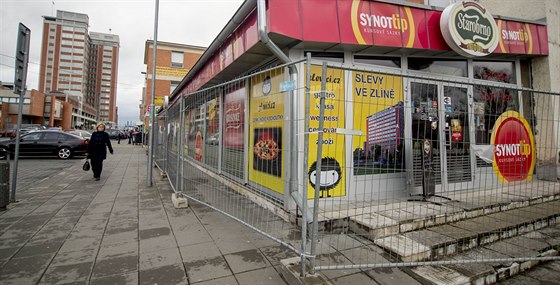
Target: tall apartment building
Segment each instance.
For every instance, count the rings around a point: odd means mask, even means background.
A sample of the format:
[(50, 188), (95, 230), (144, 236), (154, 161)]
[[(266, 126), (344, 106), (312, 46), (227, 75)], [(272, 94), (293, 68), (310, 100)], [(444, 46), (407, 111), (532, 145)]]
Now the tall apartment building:
[(116, 117), (116, 90), (119, 47), (119, 39), (117, 35), (89, 32), (89, 17), (85, 14), (57, 10), (57, 17), (44, 16), (43, 34), (39, 83), (39, 91), (47, 94), (54, 91), (71, 91), (81, 95), (84, 103), (90, 105), (97, 110), (96, 121), (114, 122)]
[[(155, 93), (154, 98), (154, 104), (158, 107), (163, 105), (164, 98), (170, 95), (172, 91), (176, 88), (182, 79), (197, 61), (206, 49), (205, 47), (158, 41), (157, 44), (156, 67)], [(148, 107), (151, 103), (152, 70), (153, 56), (153, 41), (147, 40), (145, 44), (145, 51), (144, 64), (146, 64), (146, 72), (145, 84), (142, 103), (140, 106), (140, 120), (144, 122), (148, 127)]]

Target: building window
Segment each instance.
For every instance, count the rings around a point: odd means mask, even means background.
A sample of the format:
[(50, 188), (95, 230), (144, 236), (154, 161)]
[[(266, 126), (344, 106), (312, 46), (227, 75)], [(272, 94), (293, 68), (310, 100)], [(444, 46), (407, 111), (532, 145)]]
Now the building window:
[(418, 58), (408, 57), (408, 68), (412, 70), (433, 73), (438, 74), (442, 74), (454, 76), (466, 77), (468, 75), (467, 68), (467, 60), (459, 60), (427, 58)]
[(364, 64), (382, 66), (396, 68), (400, 68), (401, 66), (401, 58), (399, 57), (385, 57), (373, 56), (355, 55), (354, 58), (354, 62), (356, 63), (360, 63)]
[[(344, 62), (344, 53), (324, 52), (311, 52), (311, 57), (315, 59), (325, 60), (342, 63)], [(307, 53), (306, 51), (305, 54)]]
[(177, 67), (182, 68), (183, 66), (184, 56), (183, 52), (180, 52), (172, 51), (172, 62), (171, 66), (173, 67)]
[(516, 82), (515, 66), (514, 62), (508, 62), (486, 61), (473, 61), (474, 78), (477, 79), (486, 80), (507, 83), (515, 84)]
[(176, 81), (171, 81), (170, 86), (170, 93), (168, 94), (172, 94), (175, 89), (176, 89), (180, 82)]

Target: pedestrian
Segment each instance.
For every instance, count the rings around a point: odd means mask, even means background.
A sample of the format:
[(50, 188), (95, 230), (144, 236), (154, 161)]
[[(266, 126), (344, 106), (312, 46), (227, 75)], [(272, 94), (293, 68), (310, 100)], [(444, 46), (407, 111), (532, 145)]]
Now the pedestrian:
[(118, 144), (120, 144), (121, 138), (121, 133), (122, 132), (118, 131), (118, 136), (117, 140)]
[(91, 166), (95, 180), (99, 181), (103, 166), (103, 160), (105, 160), (107, 155), (107, 147), (112, 155), (113, 153), (113, 149), (110, 141), (109, 136), (105, 131), (105, 126), (102, 122), (96, 126), (96, 132), (92, 133), (91, 137), (88, 144), (87, 154), (85, 155), (91, 160)]
[(131, 128), (128, 133), (128, 137), (129, 141), (128, 139), (128, 144), (131, 144), (132, 142), (133, 131)]

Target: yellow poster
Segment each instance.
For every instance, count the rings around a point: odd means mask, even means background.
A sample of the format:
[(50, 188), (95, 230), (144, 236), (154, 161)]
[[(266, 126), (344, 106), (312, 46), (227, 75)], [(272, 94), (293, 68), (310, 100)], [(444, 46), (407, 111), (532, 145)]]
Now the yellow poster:
[(309, 163), (307, 171), (308, 175), (308, 198), (314, 198), (315, 185), (318, 180), (320, 183), (320, 198), (337, 197), (346, 196), (345, 169), (345, 135), (336, 133), (337, 128), (345, 128), (345, 107), (344, 97), (345, 93), (344, 80), (344, 70), (332, 68), (327, 69), (323, 138), (322, 148), (321, 173), (319, 179), (317, 176), (317, 164), (318, 138), (320, 107), (320, 96), (322, 76), (322, 66), (311, 65), (310, 93), (309, 142), (309, 148), (308, 159)]
[(269, 73), (257, 76), (251, 79), (249, 120), (250, 120), (249, 140), (249, 179), (250, 181), (279, 193), (284, 193), (284, 168), (282, 147), (284, 114), (284, 98), (285, 94), (279, 91), (280, 82), (284, 81), (284, 73), (280, 70), (276, 70)]
[(362, 136), (353, 136), (353, 153), (354, 175), (386, 173), (400, 171), (404, 165), (404, 120), (403, 87), (402, 77), (365, 72), (352, 72), (353, 130), (361, 130)]

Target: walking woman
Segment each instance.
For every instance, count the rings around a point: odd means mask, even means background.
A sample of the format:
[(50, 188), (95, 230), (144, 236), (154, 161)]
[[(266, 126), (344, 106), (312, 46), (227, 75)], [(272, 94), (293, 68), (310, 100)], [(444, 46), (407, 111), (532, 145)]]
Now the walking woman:
[(112, 155), (113, 153), (113, 149), (110, 140), (109, 135), (105, 131), (105, 124), (101, 123), (97, 125), (96, 130), (92, 135), (89, 141), (88, 145), (87, 156), (91, 161), (91, 166), (93, 173), (93, 175), (96, 181), (100, 180), (100, 176), (102, 171), (103, 165), (103, 160), (105, 160), (107, 155), (107, 147)]

